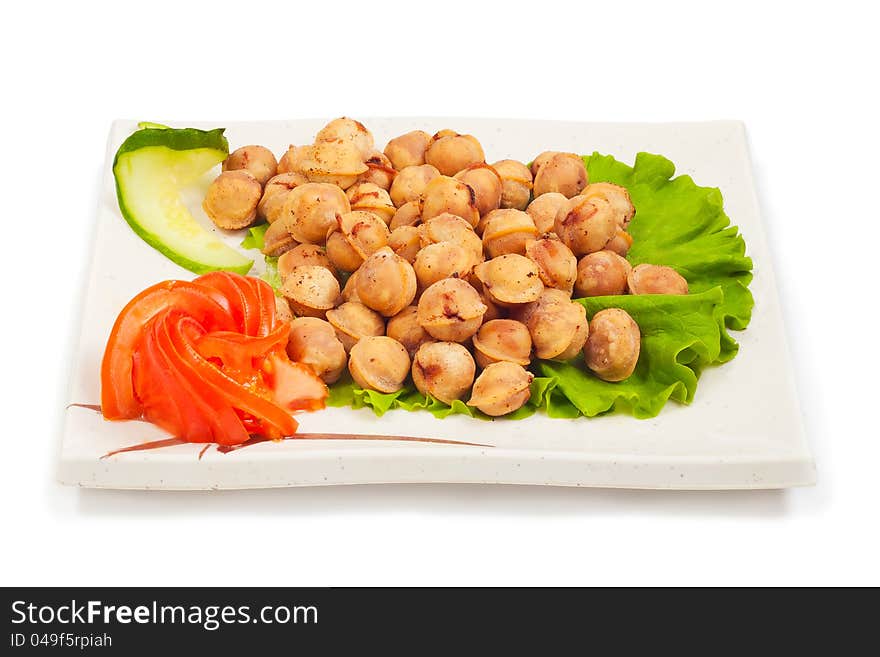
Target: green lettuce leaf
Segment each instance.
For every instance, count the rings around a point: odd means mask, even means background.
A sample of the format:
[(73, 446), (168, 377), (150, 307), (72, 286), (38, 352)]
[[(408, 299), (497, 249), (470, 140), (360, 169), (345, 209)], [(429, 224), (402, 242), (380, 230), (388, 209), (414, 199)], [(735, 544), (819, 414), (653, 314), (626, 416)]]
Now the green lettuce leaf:
[[(250, 228), (247, 234), (240, 244), (241, 248), (263, 250), (265, 234), (269, 227), (269, 223), (262, 223)], [(273, 257), (265, 256), (265, 271), (259, 277), (265, 281), (280, 295), (281, 281), (277, 268), (278, 257)]]
[[(584, 158), (591, 182), (607, 181), (627, 187), (637, 212), (629, 227), (634, 242), (627, 258), (633, 265), (648, 263), (671, 266), (687, 279), (691, 293), (701, 292), (717, 286), (722, 288), (725, 297), (715, 310), (726, 328), (741, 330), (747, 328), (754, 303), (748, 286), (752, 279), (752, 260), (745, 256), (745, 242), (724, 211), (720, 189), (697, 186), (689, 175), (672, 178), (675, 170), (673, 163), (664, 157), (647, 153), (639, 153), (632, 168), (608, 156), (595, 153)], [(723, 329), (719, 362), (726, 362), (736, 354), (737, 344)]]
[(139, 130), (148, 129), (171, 129), (170, 127), (164, 124), (157, 123), (148, 121), (142, 121), (137, 123), (137, 127)]
[(262, 223), (250, 228), (240, 245), (242, 248), (249, 249), (256, 249), (261, 250), (264, 245), (265, 234), (268, 229), (269, 225), (268, 223)]
[[(460, 401), (455, 401), (449, 405), (419, 391), (411, 384), (394, 393), (380, 393), (376, 391), (360, 389), (347, 373), (344, 378), (331, 386), (327, 405), (336, 407), (369, 408), (380, 417), (390, 410), (401, 409), (409, 411), (426, 410), (430, 412), (436, 417), (443, 418), (453, 414), (461, 414), (478, 419), (489, 420), (495, 419)], [(508, 415), (504, 419), (519, 419), (530, 416), (542, 408), (552, 417), (577, 417), (582, 414), (563, 394), (558, 399), (551, 396), (557, 384), (556, 378), (536, 376), (531, 385), (531, 395), (529, 401), (523, 407)]]
[[(628, 188), (637, 212), (629, 227), (635, 241), (627, 257), (632, 264), (649, 263), (672, 266), (688, 280), (691, 295), (683, 296), (654, 295), (597, 297), (577, 300), (585, 306), (589, 317), (605, 307), (623, 307), (638, 322), (642, 335), (641, 353), (635, 373), (624, 382), (608, 383), (593, 376), (578, 358), (569, 362), (535, 361), (530, 368), (536, 374), (528, 404), (505, 419), (519, 419), (542, 409), (549, 417), (592, 417), (609, 412), (624, 412), (640, 419), (656, 416), (670, 398), (685, 405), (693, 400), (701, 371), (707, 366), (727, 362), (735, 356), (739, 346), (727, 331), (745, 329), (751, 318), (753, 299), (748, 287), (751, 280), (752, 261), (745, 254), (745, 242), (724, 212), (722, 196), (718, 188), (700, 187), (688, 176), (674, 177), (674, 164), (662, 156), (639, 152), (633, 167), (598, 153), (584, 157), (591, 182), (608, 181)], [(403, 390), (390, 395), (360, 389), (348, 378), (331, 387), (329, 406), (369, 407), (379, 416), (392, 409), (426, 410), (441, 418), (453, 413), (486, 418), (460, 401), (450, 406), (417, 392), (410, 382)]]
[(586, 307), (588, 317), (605, 308), (616, 307), (626, 310), (639, 324), (642, 336), (640, 357), (634, 374), (620, 383), (608, 383), (597, 378), (588, 371), (580, 358), (566, 363), (539, 361), (536, 366), (539, 373), (556, 381), (559, 391), (584, 415), (591, 417), (612, 410), (624, 411), (640, 418), (655, 417), (669, 398), (682, 403), (690, 403), (695, 395), (700, 371), (706, 366), (719, 361), (721, 353), (721, 335), (724, 329), (716, 310), (723, 301), (722, 287), (718, 286), (706, 291), (682, 297), (667, 295), (652, 295), (613, 297), (597, 297), (578, 300)]

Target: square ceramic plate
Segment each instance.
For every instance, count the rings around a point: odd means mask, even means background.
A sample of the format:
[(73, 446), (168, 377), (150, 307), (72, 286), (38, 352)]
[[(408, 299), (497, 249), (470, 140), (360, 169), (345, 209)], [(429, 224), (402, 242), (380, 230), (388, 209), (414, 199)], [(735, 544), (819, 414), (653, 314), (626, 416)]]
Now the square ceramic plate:
[[(728, 215), (741, 229), (755, 264), (752, 289), (756, 303), (751, 327), (735, 336), (742, 346), (733, 362), (705, 371), (690, 407), (670, 402), (657, 418), (646, 420), (614, 415), (592, 419), (561, 420), (538, 414), (524, 420), (486, 422), (456, 415), (439, 421), (427, 412), (393, 411), (378, 419), (370, 410), (334, 409), (299, 416), (302, 432), (425, 437), (483, 443), (484, 447), (417, 442), (332, 439), (262, 443), (224, 455), (211, 448), (199, 459), (200, 445), (180, 445), (159, 450), (130, 452), (101, 459), (108, 451), (166, 437), (157, 427), (141, 422), (109, 423), (93, 410), (77, 406), (67, 407), (59, 477), (65, 483), (89, 487), (149, 489), (213, 489), (394, 482), (469, 482), (670, 489), (762, 489), (814, 484), (815, 466), (804, 437), (770, 259), (753, 184), (744, 129), (739, 122), (671, 124), (598, 124), (510, 120), (433, 118), (365, 120), (380, 145), (393, 136), (417, 128), (432, 132), (448, 126), (479, 136), (491, 161), (509, 157), (526, 160), (547, 148), (591, 154), (595, 149), (631, 163), (639, 150), (663, 154), (677, 164), (677, 174), (690, 174), (698, 184), (721, 187)], [(136, 293), (159, 280), (194, 277), (140, 240), (119, 215), (110, 165), (117, 147), (135, 128), (134, 122), (118, 121), (110, 133), (93, 260), (84, 307), (80, 342), (73, 366), (70, 402), (95, 405), (99, 400), (98, 369), (106, 338), (119, 309)], [(259, 142), (282, 154), (289, 143), (309, 143), (325, 120), (225, 123), (232, 146)], [(198, 190), (187, 200), (195, 214), (210, 227), (200, 208)], [(226, 238), (238, 245), (241, 235)]]

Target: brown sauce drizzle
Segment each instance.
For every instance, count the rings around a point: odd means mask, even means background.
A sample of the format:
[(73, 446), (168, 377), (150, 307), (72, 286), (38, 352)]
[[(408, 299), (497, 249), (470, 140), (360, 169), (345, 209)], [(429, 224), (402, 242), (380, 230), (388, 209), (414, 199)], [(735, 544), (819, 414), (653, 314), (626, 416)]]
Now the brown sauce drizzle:
[(98, 404), (73, 403), (69, 403), (66, 408), (77, 407), (95, 411), (101, 413), (103, 408)]
[[(493, 445), (472, 442), (405, 436), (377, 435), (363, 434), (356, 435), (348, 434), (318, 433), (302, 433), (276, 440), (271, 439), (261, 436), (253, 436), (243, 443), (236, 445), (221, 445), (214, 443), (207, 443), (199, 452), (198, 457), (199, 461), (211, 446), (215, 446), (219, 453), (226, 454), (257, 444), (267, 442), (280, 442), (284, 440), (353, 440), (417, 442), (491, 448)], [(170, 438), (161, 440), (152, 441), (112, 451), (99, 458), (103, 459), (121, 453), (145, 450), (149, 450), (189, 443), (179, 438)]]
[(124, 448), (117, 449), (107, 453), (99, 458), (102, 459), (121, 453), (135, 451), (149, 450), (179, 445), (188, 443), (184, 439), (170, 438), (152, 441), (139, 444)]
[[(93, 411), (102, 414), (102, 407), (98, 404), (71, 403), (66, 406), (67, 410), (72, 407), (82, 408), (84, 409)], [(148, 422), (146, 419), (140, 417), (138, 418), (134, 418), (125, 421)]]
[[(245, 442), (235, 445), (221, 445), (217, 444), (216, 448), (219, 453), (226, 454), (252, 445), (270, 441), (270, 439), (263, 436), (253, 435)], [(290, 439), (286, 437), (275, 442)]]
[[(472, 442), (445, 439), (404, 436), (361, 434), (299, 433), (274, 441), (290, 440), (359, 440), (374, 441), (415, 442), (492, 448), (492, 445)], [(181, 438), (168, 438), (143, 443), (111, 451), (100, 457), (102, 459), (121, 453), (156, 449), (189, 443)], [(214, 443), (206, 443), (197, 456), (200, 461), (211, 446), (215, 446), (218, 452), (225, 454), (260, 443), (273, 441), (272, 439), (255, 435), (243, 443), (236, 445), (221, 445)], [(100, 413), (102, 408), (96, 404), (72, 403), (66, 407), (80, 407)]]
[[(284, 440), (360, 440), (417, 442), (484, 447), (492, 447), (492, 445), (470, 442), (441, 439), (401, 436), (362, 434), (305, 433), (299, 433), (292, 436), (282, 438), (275, 443)], [(272, 440), (262, 436), (252, 436), (249, 440), (237, 445), (218, 445), (216, 450), (224, 454), (256, 444)]]
[(445, 439), (402, 436), (362, 434), (306, 433), (301, 433), (290, 437), (290, 439), (299, 440), (367, 440), (390, 441), (419, 442), (429, 443), (483, 447), (493, 447), (493, 445), (471, 442)]

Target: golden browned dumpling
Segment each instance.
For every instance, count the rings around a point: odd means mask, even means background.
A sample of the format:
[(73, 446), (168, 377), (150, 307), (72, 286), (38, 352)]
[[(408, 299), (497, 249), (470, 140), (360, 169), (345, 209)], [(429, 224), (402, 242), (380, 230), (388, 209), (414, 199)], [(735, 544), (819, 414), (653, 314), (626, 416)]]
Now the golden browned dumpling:
[(228, 230), (234, 230), (244, 228), (252, 224), (256, 219), (257, 206), (262, 195), (262, 187), (255, 177), (245, 170), (224, 171), (212, 182), (207, 191), (203, 204), (203, 208), (212, 222), (220, 228)]
[(526, 256), (537, 265), (540, 277), (545, 287), (557, 288), (571, 295), (577, 274), (577, 261), (574, 255), (568, 247), (557, 238), (543, 238), (526, 243)]
[(287, 345), (287, 352), (291, 360), (308, 365), (327, 384), (335, 383), (340, 377), (347, 364), (347, 355), (332, 326), (326, 321), (311, 317), (302, 317), (292, 320), (290, 328), (290, 336)]
[(531, 217), (524, 211), (513, 209), (500, 209), (489, 213), (485, 217), (482, 233), (482, 245), (490, 258), (513, 253), (524, 255), (526, 244), (536, 239), (538, 231)]
[(366, 211), (374, 213), (387, 225), (395, 214), (396, 209), (387, 191), (375, 184), (361, 182), (352, 186), (346, 192), (352, 211)]
[(283, 206), (289, 192), (297, 186), (307, 183), (308, 179), (297, 173), (282, 173), (271, 178), (265, 185), (261, 199), (257, 207), (257, 214), (258, 218), (264, 219), (270, 223), (274, 223), (281, 217)]
[(358, 268), (363, 262), (364, 258), (356, 251), (344, 234), (338, 231), (334, 231), (328, 237), (326, 245), (326, 251), (330, 260), (335, 268), (341, 271), (348, 272), (352, 272)]
[(370, 389), (385, 393), (391, 393), (401, 389), (410, 371), (410, 358), (402, 344), (386, 336), (364, 337), (352, 347), (349, 360), (349, 370), (356, 383), (363, 388)]
[(618, 308), (607, 308), (596, 313), (590, 323), (590, 334), (584, 351), (587, 367), (598, 377), (606, 381), (613, 382), (625, 380), (634, 372), (639, 356), (641, 339), (639, 326), (626, 311)]
[(439, 242), (428, 245), (417, 252), (413, 265), (420, 289), (425, 289), (437, 281), (447, 278), (464, 278), (469, 274), (473, 266), (472, 255), (463, 247), (453, 242)]
[(303, 170), (301, 165), (302, 161), (310, 146), (302, 146), (290, 145), (288, 149), (278, 161), (277, 174), (292, 173), (303, 175)]
[(417, 166), (425, 164), (425, 153), (431, 138), (425, 131), (415, 130), (390, 140), (386, 146), (384, 153), (390, 161), (393, 167), (399, 171), (410, 166)]
[(428, 342), (435, 341), (424, 329), (418, 321), (418, 306), (409, 306), (388, 320), (386, 330), (387, 336), (392, 338), (403, 344), (410, 356), (414, 356), (419, 347)]
[(524, 256), (517, 254), (507, 254), (492, 259), (480, 264), (475, 268), (474, 273), (483, 285), (483, 289), (492, 301), (502, 306), (514, 306), (536, 301), (544, 289), (537, 266), (534, 262)]
[(297, 165), (303, 174), (312, 182), (333, 184), (343, 189), (347, 188), (356, 182), (359, 176), (368, 171), (368, 167), (364, 162), (364, 158), (356, 143), (352, 141), (322, 141), (301, 149), (298, 153)]
[(476, 368), (474, 360), (467, 348), (455, 342), (432, 342), (421, 345), (413, 357), (412, 372), (413, 382), (418, 390), (424, 394), (429, 395), (447, 404), (463, 398), (473, 385)]
[(412, 265), (386, 246), (378, 250), (369, 257), (358, 270), (357, 287), (357, 294), (361, 302), (386, 317), (395, 315), (413, 302), (417, 289), (417, 280)]
[(529, 169), (521, 162), (510, 159), (506, 159), (497, 162), (492, 165), (502, 180), (502, 194), (500, 208), (509, 208), (523, 210), (528, 206), (531, 195), (533, 177)]
[(452, 176), (471, 165), (485, 161), (484, 152), (478, 140), (471, 135), (462, 135), (450, 130), (444, 130), (437, 133), (432, 137), (425, 153), (425, 162), (434, 166), (445, 176)]
[(474, 383), (471, 397), (467, 404), (475, 407), (484, 413), (491, 416), (500, 416), (505, 415), (521, 408), (530, 399), (530, 386), (534, 376), (519, 365), (506, 361), (501, 361), (487, 366)]
[[(330, 260), (335, 268), (341, 271), (348, 272), (353, 272), (362, 264), (364, 259), (352, 245), (348, 237), (340, 231), (334, 231), (329, 234), (326, 245), (326, 251)], [(377, 217), (376, 221), (381, 221)]]
[(289, 250), (299, 245), (292, 237), (287, 230), (283, 222), (276, 222), (268, 226), (263, 239), (264, 243), (261, 251), (264, 255), (272, 257), (277, 257)]
[(438, 176), (430, 181), (424, 189), (422, 196), (422, 222), (445, 213), (449, 213), (460, 217), (467, 221), (472, 227), (478, 224), (480, 217), (476, 204), (476, 196), (474, 191), (469, 185), (454, 178), (445, 176)]
[(535, 176), (541, 167), (549, 162), (554, 156), (561, 154), (559, 151), (544, 151), (534, 158), (534, 159), (530, 165), (530, 171), (533, 177)]
[(536, 357), (545, 359), (567, 360), (574, 357), (582, 348), (588, 336), (589, 328), (584, 307), (578, 303), (572, 301), (565, 292), (552, 288), (546, 288), (536, 301), (516, 311), (515, 318), (524, 323), (529, 330)]
[(480, 327), (486, 308), (475, 289), (463, 279), (449, 278), (437, 282), (426, 289), (421, 296), (418, 303), (418, 321), (431, 336), (441, 341), (462, 342), (473, 336)]
[(421, 223), (421, 204), (420, 200), (416, 200), (405, 203), (398, 208), (391, 220), (389, 227), (392, 231), (401, 226), (416, 226)]
[(631, 294), (661, 294), (684, 295), (688, 294), (688, 281), (672, 268), (666, 266), (647, 264), (641, 264), (632, 269), (628, 275), (627, 285)]
[(492, 166), (483, 162), (474, 164), (455, 174), (454, 178), (466, 183), (474, 190), (477, 210), (481, 216), (499, 208), (501, 203), (502, 187), (502, 179)]
[(507, 317), (508, 308), (500, 306), (487, 294), (481, 282), (473, 272), (467, 279), (478, 293), (482, 302), (486, 305), (487, 309), (483, 317), (483, 321), (486, 322), (496, 319), (502, 319)]
[(284, 280), (282, 287), (282, 294), (288, 301), (293, 312), (298, 316), (306, 316), (324, 318), (327, 310), (331, 309), (335, 306), (340, 294), (339, 282), (326, 267), (315, 265), (306, 265), (294, 268)]
[(627, 279), (632, 268), (626, 259), (609, 250), (604, 250), (585, 255), (577, 264), (577, 279), (575, 285), (576, 294), (580, 297), (615, 295), (625, 294), (627, 290)]
[(578, 155), (570, 153), (556, 153), (540, 164), (534, 177), (533, 192), (535, 197), (551, 192), (558, 192), (569, 198), (576, 196), (587, 186), (588, 178), (587, 172), (583, 161)]
[(337, 217), (350, 212), (350, 205), (348, 199), (342, 189), (335, 185), (323, 183), (306, 183), (290, 191), (284, 203), (280, 219), (294, 239), (301, 243), (323, 244), (330, 230), (337, 225)]
[(618, 226), (615, 212), (608, 202), (598, 198), (589, 201), (580, 195), (570, 199), (568, 206), (562, 208), (556, 218), (555, 231), (558, 236), (573, 252), (578, 257), (601, 250), (616, 234)]
[(346, 351), (350, 351), (354, 344), (364, 337), (385, 335), (385, 320), (378, 313), (358, 302), (351, 301), (343, 303), (336, 308), (327, 311), (327, 320), (335, 330), (337, 337), (343, 345)]
[(392, 165), (390, 161), (385, 155), (375, 150), (374, 152), (364, 163), (369, 169), (360, 175), (356, 182), (358, 183), (362, 182), (374, 184), (385, 191), (389, 190), (397, 174), (397, 170)]
[(564, 208), (568, 208), (569, 204), (569, 200), (563, 195), (557, 192), (553, 192), (543, 194), (535, 198), (527, 207), (526, 211), (532, 218), (540, 234), (550, 233), (554, 231), (556, 218), (560, 211)]
[(393, 203), (398, 208), (412, 201), (420, 201), (428, 184), (434, 179), (440, 177), (440, 172), (433, 166), (426, 164), (407, 167), (399, 171), (390, 188), (389, 193)]
[(483, 260), (483, 248), (481, 240), (469, 223), (460, 217), (449, 213), (443, 213), (427, 220), (419, 226), (422, 247), (441, 242), (453, 242), (465, 248), (472, 256), (471, 268)]
[(528, 365), (531, 359), (532, 342), (530, 334), (526, 326), (520, 322), (509, 319), (497, 319), (484, 322), (473, 339), (474, 353), (478, 364), (482, 369), (495, 362), (504, 361), (512, 362), (522, 366)]
[(402, 225), (392, 230), (389, 236), (387, 244), (396, 254), (412, 264), (421, 248), (420, 232), (417, 226)]
[(324, 267), (335, 276), (336, 271), (324, 248), (318, 245), (310, 244), (301, 244), (292, 248), (281, 255), (277, 263), (277, 272), (283, 282), (296, 267), (310, 265)]
[(294, 316), (286, 299), (282, 297), (274, 296), (276, 313), (275, 311), (276, 319), (280, 322), (291, 322), (294, 320)]
[(222, 164), (222, 171), (247, 170), (261, 185), (265, 185), (276, 174), (277, 166), (277, 161), (273, 153), (265, 147), (257, 145), (242, 146), (231, 153)]
[(346, 117), (342, 117), (333, 120), (318, 132), (315, 139), (315, 143), (344, 143), (351, 144), (356, 149), (361, 161), (368, 159), (375, 150), (374, 139), (369, 130), (360, 122)]
[(621, 229), (624, 231), (635, 214), (635, 208), (631, 200), (628, 190), (624, 187), (606, 182), (596, 182), (588, 185), (581, 193), (586, 199), (601, 198), (606, 201), (612, 206)]
[(604, 248), (617, 254), (625, 258), (633, 242), (632, 236), (627, 232), (623, 230), (618, 230), (615, 236), (606, 244)]
[(387, 245), (390, 233), (382, 219), (372, 212), (360, 211), (353, 211), (342, 215), (337, 219), (337, 224), (328, 235), (326, 247), (328, 257), (335, 267), (341, 270), (349, 272), (353, 271), (362, 265), (364, 260), (381, 248)]

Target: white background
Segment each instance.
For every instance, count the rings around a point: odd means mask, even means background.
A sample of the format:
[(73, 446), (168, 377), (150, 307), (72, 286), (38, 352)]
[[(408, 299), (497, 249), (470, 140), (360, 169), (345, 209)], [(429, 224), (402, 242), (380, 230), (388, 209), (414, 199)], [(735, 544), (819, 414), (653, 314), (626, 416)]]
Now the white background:
[[(0, 33), (1, 220), (6, 236), (3, 257), (0, 381), (2, 405), (0, 584), (330, 585), (367, 584), (880, 584), (878, 526), (880, 431), (877, 426), (878, 182), (878, 22), (861, 3), (732, 3), (717, 9), (700, 2), (504, 3), (504, 10), (473, 2), (394, 3), (190, 3), (16, 3), (5, 8)], [(92, 236), (107, 131), (112, 118), (204, 120), (334, 117), (340, 115), (464, 115), (609, 121), (743, 119), (747, 124), (765, 220), (768, 225), (808, 433), (818, 461), (820, 484), (813, 489), (751, 493), (671, 493), (472, 486), (391, 486), (191, 494), (87, 491), (60, 487), (53, 480), (61, 418)]]

